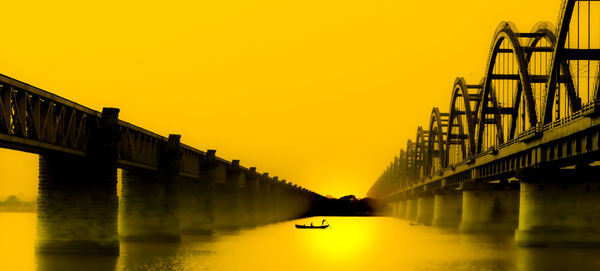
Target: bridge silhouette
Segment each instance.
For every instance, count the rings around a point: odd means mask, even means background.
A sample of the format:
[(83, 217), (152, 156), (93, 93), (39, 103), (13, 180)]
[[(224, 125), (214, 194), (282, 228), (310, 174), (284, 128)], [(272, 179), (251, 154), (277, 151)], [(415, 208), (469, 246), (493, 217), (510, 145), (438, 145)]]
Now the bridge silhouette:
[(428, 225), (459, 226), (462, 232), (485, 231), (516, 231), (515, 238), (519, 245), (600, 245), (600, 163), (600, 72), (600, 2), (565, 0), (562, 4), (556, 28), (547, 22), (537, 23), (530, 32), (519, 32), (511, 22), (501, 22), (494, 33), (483, 79), (479, 83), (468, 82), (463, 78), (457, 78), (452, 86), (448, 112), (433, 107), (428, 127), (417, 127), (416, 138), (408, 142), (371, 187), (367, 196), (384, 199), (394, 215)]
[[(307, 189), (258, 171), (253, 167), (247, 168), (240, 165), (239, 160), (227, 161), (216, 156), (215, 150), (201, 151), (180, 142), (180, 135), (172, 134), (167, 138), (118, 119), (119, 109), (105, 108), (98, 112), (40, 89), (0, 74), (0, 147), (39, 154), (39, 183), (36, 251), (44, 253), (119, 253), (119, 240), (179, 241), (182, 234), (207, 234), (214, 230), (239, 228), (270, 223), (302, 217), (321, 196)], [(117, 196), (117, 168), (122, 168), (122, 193), (120, 201)], [(117, 224), (120, 203), (122, 220)]]

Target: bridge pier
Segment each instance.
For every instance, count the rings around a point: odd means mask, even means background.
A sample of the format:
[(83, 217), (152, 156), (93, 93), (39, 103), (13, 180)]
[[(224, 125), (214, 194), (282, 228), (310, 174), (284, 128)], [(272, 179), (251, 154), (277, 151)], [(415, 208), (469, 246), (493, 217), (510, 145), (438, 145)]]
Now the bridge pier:
[(388, 203), (388, 207), (391, 208), (391, 216), (393, 217), (397, 217), (398, 210), (398, 206), (397, 201), (393, 200)]
[(39, 190), (38, 194), (36, 251), (43, 253), (119, 254), (119, 243), (117, 233), (117, 226), (118, 200), (116, 192), (116, 165), (100, 165), (95, 161), (79, 157), (61, 154), (45, 154), (40, 156), (39, 171)]
[(417, 217), (418, 205), (418, 199), (416, 198), (411, 198), (407, 199), (407, 212), (406, 219), (410, 221), (416, 221)]
[(209, 235), (213, 233), (212, 202), (212, 196), (213, 190), (212, 183), (207, 180), (207, 178), (195, 179), (184, 177), (180, 177), (179, 198), (179, 220), (181, 229), (181, 233), (191, 235)]
[(433, 226), (446, 227), (452, 227), (457, 226), (461, 223), (462, 209), (462, 198), (463, 196), (461, 191), (451, 190), (444, 190), (436, 192), (434, 202), (434, 211)]
[(423, 194), (418, 198), (417, 205), (418, 205), (417, 210), (417, 222), (428, 226), (432, 224), (434, 213), (434, 199), (433, 195), (427, 194)]
[(393, 214), (394, 217), (403, 218), (407, 217), (406, 216), (407, 208), (407, 200), (403, 199), (398, 199), (392, 202), (392, 204), (394, 209)]
[(290, 215), (290, 208), (289, 185), (286, 181), (287, 180), (281, 180), (278, 184), (279, 190), (277, 203), (278, 201), (278, 211), (279, 209), (278, 216), (278, 221), (285, 221), (289, 219)]
[(176, 242), (180, 240), (180, 230), (178, 218), (178, 187), (180, 179), (179, 174), (180, 156), (179, 147), (180, 135), (169, 135), (168, 149), (161, 157), (160, 168), (158, 172), (152, 170), (125, 168), (122, 172), (122, 204), (120, 224), (120, 235), (122, 240), (133, 241), (155, 241)]
[(224, 182), (216, 182), (215, 187), (215, 205), (214, 209), (215, 221), (215, 227), (218, 229), (239, 229), (241, 225), (241, 220), (242, 214), (240, 206), (241, 206), (241, 191), (240, 187), (245, 181), (245, 174), (243, 174), (239, 166), (239, 160), (232, 160), (232, 161), (227, 170), (226, 170)]
[(407, 208), (408, 200), (404, 199), (401, 199), (399, 202), (399, 213), (398, 211), (399, 218), (406, 218), (407, 216)]
[(258, 176), (256, 172), (256, 168), (252, 167), (245, 174), (245, 182), (243, 183), (244, 187), (239, 191), (241, 194), (241, 201), (240, 210), (241, 208), (240, 225), (243, 227), (250, 227), (256, 225), (256, 196), (258, 188)]
[(516, 243), (522, 246), (543, 246), (547, 245), (568, 246), (600, 246), (600, 186), (597, 181), (600, 174), (584, 169), (564, 170), (552, 174), (539, 172), (532, 176), (528, 176), (522, 180), (521, 187), (519, 225), (515, 235)]
[(460, 225), (460, 232), (467, 232), (498, 231), (513, 231), (517, 228), (519, 207), (519, 195), (518, 184), (513, 183), (509, 184), (501, 184), (481, 183), (477, 184), (469, 183), (463, 184), (462, 213), (462, 217)]
[(36, 251), (40, 253), (112, 254), (119, 254), (119, 244), (117, 232), (118, 202), (116, 190), (117, 181), (116, 152), (116, 145), (118, 141), (118, 109), (106, 108), (103, 111), (100, 131), (91, 138), (87, 157), (55, 153), (47, 153), (40, 155), (39, 166), (39, 186), (38, 193)]
[(269, 205), (271, 206), (270, 210), (271, 212), (270, 213), (271, 223), (275, 223), (281, 221), (281, 208), (280, 204), (281, 200), (280, 189), (279, 181), (277, 176), (274, 176), (270, 181), (270, 189), (268, 199), (269, 197)]
[(268, 199), (270, 189), (268, 179), (269, 181), (268, 173), (264, 173), (260, 176), (257, 176), (258, 188), (257, 194), (255, 198), (255, 218), (256, 224), (261, 225), (270, 223), (271, 219), (271, 206)]

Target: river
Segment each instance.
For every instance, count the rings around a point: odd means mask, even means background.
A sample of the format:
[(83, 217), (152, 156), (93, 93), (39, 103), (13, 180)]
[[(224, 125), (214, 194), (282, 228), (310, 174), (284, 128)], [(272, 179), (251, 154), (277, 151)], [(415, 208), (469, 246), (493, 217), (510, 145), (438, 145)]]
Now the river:
[(34, 251), (36, 213), (0, 213), (0, 270), (51, 271), (75, 270), (92, 271), (191, 270), (300, 270), (304, 271), (325, 270), (524, 270), (600, 270), (600, 248), (524, 248), (515, 246), (512, 235), (471, 235), (459, 234), (454, 230), (446, 230), (433, 227), (410, 226), (407, 221), (389, 217), (326, 217), (332, 228), (323, 230), (298, 230), (293, 227), (295, 223), (320, 223), (320, 217), (291, 221), (244, 230), (220, 233), (210, 237), (184, 236), (181, 243), (172, 244), (156, 243), (121, 243), (120, 257), (61, 255), (36, 255)]

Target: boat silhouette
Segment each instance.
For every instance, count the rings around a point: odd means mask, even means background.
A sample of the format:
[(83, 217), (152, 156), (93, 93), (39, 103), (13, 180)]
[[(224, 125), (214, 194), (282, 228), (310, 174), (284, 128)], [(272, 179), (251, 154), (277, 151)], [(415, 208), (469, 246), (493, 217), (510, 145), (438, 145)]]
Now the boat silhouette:
[[(295, 226), (298, 229), (324, 229), (328, 227), (329, 227), (329, 223), (325, 220), (323, 220), (321, 226), (314, 226), (312, 222), (311, 223), (310, 225), (306, 225), (302, 224), (303, 225), (295, 224)], [(325, 224), (326, 223), (328, 224)]]

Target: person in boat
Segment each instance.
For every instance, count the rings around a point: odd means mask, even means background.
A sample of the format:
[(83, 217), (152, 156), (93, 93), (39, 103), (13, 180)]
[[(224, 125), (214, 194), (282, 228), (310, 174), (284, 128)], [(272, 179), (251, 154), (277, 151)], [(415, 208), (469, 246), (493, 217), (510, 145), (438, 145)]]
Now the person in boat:
[(313, 224), (312, 221), (310, 226), (313, 227)]
[(322, 224), (323, 226), (326, 221), (324, 218), (322, 221)]

